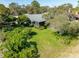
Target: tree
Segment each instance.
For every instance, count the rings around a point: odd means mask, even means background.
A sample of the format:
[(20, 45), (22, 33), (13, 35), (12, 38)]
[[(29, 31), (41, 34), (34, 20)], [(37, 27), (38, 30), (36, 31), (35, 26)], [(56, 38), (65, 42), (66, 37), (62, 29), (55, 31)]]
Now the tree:
[(73, 36), (77, 36), (79, 33), (79, 22), (73, 21), (72, 21), (69, 26), (68, 30), (68, 34)]
[(52, 15), (55, 16), (56, 16), (60, 14), (65, 14), (67, 11), (68, 10), (73, 8), (72, 4), (68, 3), (66, 4), (64, 4), (57, 7), (49, 8), (48, 13), (49, 11), (51, 17)]
[(0, 15), (5, 14), (5, 13), (7, 9), (3, 4), (0, 4)]
[(35, 0), (31, 3), (31, 5), (33, 8), (33, 13), (35, 14), (39, 14), (40, 12), (40, 4)]
[(9, 3), (9, 8), (12, 15), (19, 15), (23, 14), (24, 11), (25, 13), (24, 8), (24, 7), (20, 5), (19, 5), (16, 3), (11, 3), (10, 5)]
[(0, 20), (3, 20), (1, 21), (5, 20), (10, 13), (10, 10), (7, 8), (2, 4), (0, 4)]
[(40, 5), (36, 0), (32, 0), (34, 1), (30, 4), (34, 7), (38, 7), (39, 9)]
[(79, 35), (79, 22), (73, 21), (67, 24), (64, 24), (64, 25), (60, 27), (60, 31), (59, 32), (64, 35), (77, 36)]
[(32, 14), (38, 14), (42, 13), (47, 12), (49, 7), (47, 6), (40, 6), (39, 2), (35, 0), (33, 0), (31, 4), (26, 6), (26, 8), (25, 8), (27, 12), (27, 13)]
[(16, 8), (17, 10), (17, 4), (16, 3), (12, 3), (8, 5), (10, 6), (9, 7), (11, 15), (18, 15)]
[(33, 14), (33, 7), (29, 5), (28, 4), (25, 8), (27, 13), (29, 14)]
[(34, 14), (39, 14), (40, 12), (40, 5), (36, 0), (32, 0), (34, 1), (30, 4), (32, 5), (27, 5), (26, 7), (27, 13)]
[(40, 13), (44, 13), (48, 11), (49, 7), (47, 6), (41, 6), (40, 9)]

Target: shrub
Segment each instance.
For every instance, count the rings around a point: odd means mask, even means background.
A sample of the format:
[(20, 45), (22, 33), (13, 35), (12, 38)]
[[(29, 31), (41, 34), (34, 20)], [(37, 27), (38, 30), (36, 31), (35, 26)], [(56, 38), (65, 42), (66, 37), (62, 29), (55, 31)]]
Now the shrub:
[(52, 23), (52, 27), (56, 29), (59, 34), (64, 35), (70, 35), (73, 36), (71, 35), (75, 36), (78, 35), (79, 31), (79, 21), (75, 20), (71, 21), (69, 21), (67, 16), (64, 14), (56, 16), (55, 15), (54, 20), (53, 18), (50, 22), (51, 25)]
[(69, 23), (65, 24), (61, 24), (63, 25), (59, 28), (58, 33), (62, 35), (67, 35), (68, 33), (68, 29)]
[(79, 22), (73, 21), (69, 23), (62, 26), (60, 29), (59, 33), (64, 34), (62, 35), (66, 35), (77, 36), (79, 33)]
[(29, 26), (30, 25), (30, 21), (28, 17), (25, 15), (20, 15), (18, 18), (19, 23), (25, 25)]
[(11, 15), (9, 15), (6, 20), (7, 22), (14, 21), (17, 19)]
[(72, 21), (69, 26), (68, 29), (68, 33), (71, 35), (78, 35), (79, 31), (79, 22), (73, 21)]
[(48, 14), (44, 14), (43, 17), (44, 18), (47, 20), (51, 19), (50, 18), (49, 14), (47, 13)]
[(52, 26), (49, 26), (57, 30), (58, 32), (60, 30), (63, 25), (69, 23), (68, 17), (64, 14), (56, 16), (55, 15), (54, 19), (51, 19), (50, 21), (50, 25)]
[[(9, 35), (6, 36), (6, 39), (4, 47), (5, 51), (2, 53), (4, 53), (4, 57), (14, 58), (18, 57), (16, 58), (23, 57), (34, 57), (38, 56), (37, 48), (35, 47), (31, 47), (36, 45), (34, 44), (32, 44), (30, 40), (28, 43), (28, 39), (31, 37), (29, 37), (31, 32), (31, 29), (29, 28), (17, 28), (13, 30), (13, 31), (5, 33)], [(33, 51), (35, 52), (32, 52)]]

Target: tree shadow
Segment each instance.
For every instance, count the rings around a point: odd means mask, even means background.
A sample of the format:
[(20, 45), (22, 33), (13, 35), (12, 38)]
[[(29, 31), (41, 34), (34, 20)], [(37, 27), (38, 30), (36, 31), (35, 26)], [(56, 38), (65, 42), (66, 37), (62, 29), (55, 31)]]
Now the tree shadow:
[(32, 32), (28, 35), (31, 37), (28, 38), (32, 38), (35, 34), (36, 35), (38, 34), (36, 32)]
[(31, 36), (37, 35), (37, 33), (35, 32), (31, 32), (30, 35)]
[(36, 56), (32, 56), (36, 58), (40, 57), (40, 55), (38, 51), (37, 44), (36, 42), (31, 42), (33, 41), (29, 42), (31, 46), (31, 48), (34, 48), (34, 50), (30, 51)]
[(40, 55), (38, 51), (37, 44), (36, 42), (30, 41), (31, 42), (27, 42), (26, 47), (30, 48), (31, 50), (30, 49), (31, 53), (32, 56), (30, 57), (29, 52), (27, 55), (28, 58), (37, 58), (41, 56)]

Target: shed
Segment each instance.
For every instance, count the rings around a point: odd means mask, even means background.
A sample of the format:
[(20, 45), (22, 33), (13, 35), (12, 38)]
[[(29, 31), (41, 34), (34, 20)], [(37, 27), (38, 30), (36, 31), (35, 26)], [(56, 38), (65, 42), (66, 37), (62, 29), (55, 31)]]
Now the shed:
[(42, 16), (44, 15), (42, 14), (24, 14), (27, 15), (28, 18), (30, 19), (31, 23), (32, 24), (37, 27), (42, 26), (46, 25), (45, 24), (45, 20)]

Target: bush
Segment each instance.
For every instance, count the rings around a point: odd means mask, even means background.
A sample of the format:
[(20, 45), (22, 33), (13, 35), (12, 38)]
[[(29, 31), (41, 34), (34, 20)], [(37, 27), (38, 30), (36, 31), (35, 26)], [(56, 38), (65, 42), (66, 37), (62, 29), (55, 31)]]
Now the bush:
[(71, 35), (78, 35), (79, 31), (79, 22), (73, 21), (72, 21), (69, 26), (68, 29), (68, 33)]
[(31, 22), (27, 16), (25, 15), (20, 15), (18, 18), (18, 22), (21, 24), (29, 26)]
[(79, 32), (79, 21), (75, 20), (71, 21), (69, 21), (67, 16), (64, 14), (56, 16), (55, 15), (54, 20), (53, 18), (50, 22), (52, 23), (49, 23), (53, 25), (51, 26), (56, 29), (58, 33), (62, 35), (66, 35), (77, 36)]
[(61, 24), (63, 25), (58, 29), (58, 33), (62, 35), (67, 35), (68, 33), (67, 34), (68, 30), (69, 23), (65, 24)]
[(69, 23), (62, 26), (60, 29), (59, 33), (64, 34), (62, 35), (66, 35), (77, 36), (79, 33), (79, 22), (73, 21)]
[(50, 17), (48, 13), (47, 14), (43, 14), (43, 19), (44, 17), (47, 21), (48, 19), (49, 21)]
[(9, 15), (6, 20), (8, 22), (15, 21), (17, 19), (11, 15)]
[(63, 25), (69, 23), (68, 17), (64, 14), (56, 16), (55, 15), (54, 19), (52, 19), (48, 22), (50, 22), (50, 27), (51, 27), (57, 30), (58, 32), (60, 30)]
[[(22, 57), (20, 58), (25, 57), (23, 58), (28, 57), (37, 57), (38, 55), (37, 48), (33, 46), (36, 46), (36, 44), (32, 44), (30, 40), (29, 42), (28, 39), (32, 37), (30, 37), (31, 29), (29, 28), (17, 28), (13, 30), (14, 31), (8, 32), (6, 33), (7, 37), (6, 35), (6, 40), (4, 45), (4, 49), (3, 50), (5, 49), (4, 53), (3, 51), (4, 57), (14, 58), (18, 57), (16, 58)], [(8, 35), (7, 36), (7, 34), (8, 34)], [(33, 51), (35, 52), (32, 52)]]

